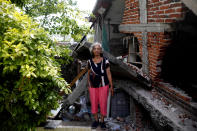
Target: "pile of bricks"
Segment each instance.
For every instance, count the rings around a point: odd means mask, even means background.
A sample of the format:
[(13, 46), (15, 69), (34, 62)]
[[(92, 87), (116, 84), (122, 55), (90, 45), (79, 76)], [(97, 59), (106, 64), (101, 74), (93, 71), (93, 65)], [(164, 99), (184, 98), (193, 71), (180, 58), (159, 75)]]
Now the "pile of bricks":
[(179, 89), (180, 90), (178, 90), (169, 83), (162, 82), (158, 82), (156, 83), (157, 87), (165, 89), (167, 91), (175, 97), (189, 103), (191, 102), (192, 98), (188, 96), (185, 92)]
[(132, 68), (134, 70), (140, 75), (148, 81), (150, 81), (150, 78), (144, 73), (143, 73), (142, 69), (140, 69), (136, 66), (132, 64), (128, 63), (125, 63)]

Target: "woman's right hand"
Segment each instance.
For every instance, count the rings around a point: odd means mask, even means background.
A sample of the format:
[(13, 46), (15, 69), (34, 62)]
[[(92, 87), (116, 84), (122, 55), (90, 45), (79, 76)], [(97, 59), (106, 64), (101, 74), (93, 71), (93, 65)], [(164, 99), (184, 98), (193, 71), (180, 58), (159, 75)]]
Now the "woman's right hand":
[(111, 96), (115, 95), (114, 94), (114, 92), (113, 87), (110, 87)]

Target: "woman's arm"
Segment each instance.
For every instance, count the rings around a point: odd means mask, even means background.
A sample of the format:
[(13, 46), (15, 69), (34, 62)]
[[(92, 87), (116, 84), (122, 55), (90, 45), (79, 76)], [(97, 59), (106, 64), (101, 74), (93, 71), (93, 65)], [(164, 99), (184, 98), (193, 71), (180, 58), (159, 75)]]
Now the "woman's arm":
[(113, 96), (113, 88), (112, 77), (110, 69), (110, 68), (109, 66), (106, 70), (108, 79), (109, 80), (110, 88), (112, 96)]

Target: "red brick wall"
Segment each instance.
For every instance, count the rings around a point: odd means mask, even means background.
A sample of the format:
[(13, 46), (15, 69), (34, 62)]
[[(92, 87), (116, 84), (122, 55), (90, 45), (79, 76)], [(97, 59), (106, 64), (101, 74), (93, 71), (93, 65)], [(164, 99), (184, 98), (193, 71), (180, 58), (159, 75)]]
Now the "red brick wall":
[[(173, 23), (182, 20), (187, 9), (184, 4), (180, 1), (176, 2), (174, 2), (171, 0), (148, 0), (147, 3), (148, 24), (149, 23)], [(165, 50), (171, 42), (171, 33), (163, 32), (149, 32), (148, 35), (148, 45), (149, 61), (149, 65), (150, 75), (151, 79), (156, 80), (154, 79), (160, 78), (161, 66), (163, 57), (165, 54)]]
[[(175, 22), (183, 18), (184, 17), (184, 13), (187, 9), (183, 3), (179, 0), (174, 0), (179, 2), (173, 2), (173, 0), (151, 0), (147, 0), (147, 5), (148, 23), (170, 23)], [(140, 19), (139, 8), (139, 0), (125, 0), (125, 7), (124, 14), (122, 20), (122, 24), (139, 24), (140, 22), (139, 17)]]
[(183, 18), (186, 8), (182, 2), (181, 1), (177, 2), (173, 2), (173, 0), (147, 0), (148, 20), (149, 23), (170, 23), (175, 22)]
[(153, 79), (159, 78), (160, 76), (162, 60), (164, 55), (165, 55), (165, 51), (167, 47), (171, 42), (171, 33), (157, 32), (148, 32), (148, 43), (147, 41), (149, 60), (149, 69), (150, 77)]
[(125, 0), (125, 8), (123, 18), (122, 17), (123, 21), (122, 24), (138, 24), (140, 23), (139, 18), (139, 4), (138, 0)]
[[(184, 15), (187, 10), (186, 6), (179, 0), (147, 0), (147, 17), (148, 23), (173, 23), (182, 20), (184, 17)], [(171, 33), (163, 32), (148, 32), (148, 44), (147, 42), (149, 57), (149, 72), (150, 78), (153, 80), (157, 80), (155, 79), (160, 78), (161, 66), (163, 57), (165, 53), (165, 50), (171, 42)], [(139, 7), (139, 0), (125, 0), (125, 8), (124, 15), (122, 20), (122, 24), (140, 24)], [(125, 33), (133, 33), (137, 37), (140, 44), (140, 54), (142, 54), (142, 46), (141, 41), (142, 39), (141, 32), (122, 32)]]

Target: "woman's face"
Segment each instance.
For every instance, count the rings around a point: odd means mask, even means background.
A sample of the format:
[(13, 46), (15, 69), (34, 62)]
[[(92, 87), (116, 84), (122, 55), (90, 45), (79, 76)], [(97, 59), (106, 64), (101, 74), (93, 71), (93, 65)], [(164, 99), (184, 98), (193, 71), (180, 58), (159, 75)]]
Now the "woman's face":
[(99, 45), (95, 45), (93, 48), (93, 52), (94, 56), (97, 56), (101, 54), (101, 50), (102, 51), (100, 46)]

